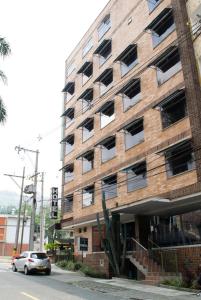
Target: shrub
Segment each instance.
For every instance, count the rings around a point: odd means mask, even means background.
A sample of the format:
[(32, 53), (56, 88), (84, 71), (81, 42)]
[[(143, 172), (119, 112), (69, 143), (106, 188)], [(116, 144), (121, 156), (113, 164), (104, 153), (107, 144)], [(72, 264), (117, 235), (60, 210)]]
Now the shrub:
[(181, 279), (179, 278), (173, 278), (171, 279), (167, 279), (161, 282), (162, 284), (167, 285), (178, 287), (182, 287), (183, 285), (183, 283)]
[(67, 260), (61, 260), (63, 261), (58, 261), (56, 264), (57, 266), (63, 269), (66, 269), (68, 261), (67, 263)]
[(99, 272), (90, 267), (86, 265), (82, 265), (81, 269), (79, 270), (81, 271), (86, 275), (90, 277), (99, 278), (106, 278), (106, 274), (101, 272)]
[(80, 270), (82, 266), (82, 263), (80, 262), (75, 262), (74, 266), (75, 270), (76, 271)]

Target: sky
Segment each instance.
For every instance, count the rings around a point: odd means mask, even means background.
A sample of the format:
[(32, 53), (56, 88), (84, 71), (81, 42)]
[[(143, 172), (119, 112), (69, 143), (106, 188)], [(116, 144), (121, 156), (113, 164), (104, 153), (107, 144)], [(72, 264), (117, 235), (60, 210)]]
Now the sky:
[[(8, 115), (6, 123), (0, 126), (0, 201), (8, 201), (12, 203), (19, 194), (20, 189), (6, 174), (13, 174), (21, 177), (25, 165), (26, 175), (25, 185), (30, 184), (28, 177), (34, 174), (35, 153), (21, 151), (18, 153), (14, 147), (19, 145), (25, 149), (35, 150), (39, 149), (39, 171), (44, 173), (44, 186), (45, 198), (49, 198), (51, 186), (57, 186), (61, 190), (61, 163), (60, 158), (61, 120), (63, 97), (61, 91), (64, 85), (65, 60), (101, 11), (109, 0), (18, 0), (0, 0), (1, 13), (0, 24), (0, 36), (5, 38), (10, 43), (12, 54), (8, 57), (0, 60), (0, 68), (6, 75), (9, 82), (5, 85), (0, 81), (0, 95), (3, 99)], [(15, 178), (18, 184), (22, 184), (20, 178)], [(40, 182), (38, 188), (40, 198)], [(38, 139), (39, 135), (43, 139)]]

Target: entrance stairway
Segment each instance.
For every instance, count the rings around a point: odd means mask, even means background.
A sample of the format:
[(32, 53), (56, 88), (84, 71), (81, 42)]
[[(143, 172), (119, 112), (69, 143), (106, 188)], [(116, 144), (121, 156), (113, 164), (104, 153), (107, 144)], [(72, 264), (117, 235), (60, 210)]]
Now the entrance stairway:
[(177, 266), (175, 268), (174, 272), (167, 272), (164, 267), (163, 262), (164, 264), (164, 259), (163, 254), (161, 250), (157, 252), (158, 260), (162, 264), (160, 264), (153, 259), (150, 254), (150, 251), (143, 247), (139, 242), (132, 238), (133, 241), (135, 246), (133, 251), (132, 252), (132, 253), (127, 254), (127, 257), (130, 261), (144, 276), (143, 283), (154, 285), (166, 279), (168, 279), (178, 277)]

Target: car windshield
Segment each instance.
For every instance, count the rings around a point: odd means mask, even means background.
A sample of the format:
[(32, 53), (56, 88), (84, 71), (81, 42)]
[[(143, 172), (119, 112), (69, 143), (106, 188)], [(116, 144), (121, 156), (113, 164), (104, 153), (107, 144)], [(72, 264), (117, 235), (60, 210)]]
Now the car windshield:
[(43, 259), (47, 258), (47, 255), (44, 253), (32, 253), (31, 256), (31, 258), (39, 259)]

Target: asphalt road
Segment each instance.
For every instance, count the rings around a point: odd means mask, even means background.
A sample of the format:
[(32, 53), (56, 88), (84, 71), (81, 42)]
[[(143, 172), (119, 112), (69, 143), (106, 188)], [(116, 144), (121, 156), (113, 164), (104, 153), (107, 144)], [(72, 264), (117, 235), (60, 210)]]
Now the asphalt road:
[(25, 276), (23, 273), (13, 273), (8, 263), (0, 263), (0, 300), (61, 300), (104, 300), (164, 300), (168, 299), (173, 300), (191, 300), (196, 299), (201, 300), (201, 296), (198, 296), (181, 292), (164, 289), (143, 286), (139, 284), (132, 285), (129, 283), (124, 286), (119, 286), (118, 282), (102, 280), (95, 280), (88, 277), (83, 277), (76, 273), (62, 271), (56, 268), (53, 268), (52, 276), (47, 276), (42, 274)]

